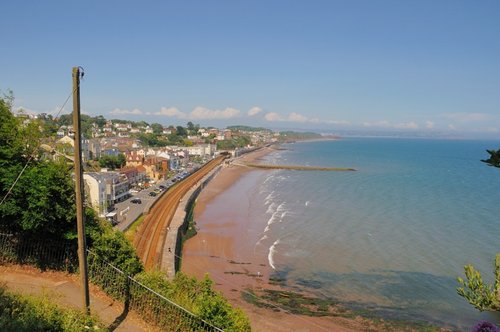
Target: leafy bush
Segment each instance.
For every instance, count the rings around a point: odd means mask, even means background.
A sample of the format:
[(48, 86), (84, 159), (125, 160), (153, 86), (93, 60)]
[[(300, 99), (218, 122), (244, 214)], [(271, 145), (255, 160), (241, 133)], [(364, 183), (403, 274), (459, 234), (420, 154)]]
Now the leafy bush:
[[(0, 208), (0, 227), (6, 229), (11, 233), (20, 234), (25, 238), (33, 238), (40, 237), (50, 240), (59, 240), (69, 233), (75, 232), (74, 219), (74, 188), (69, 167), (63, 163), (58, 163), (43, 159), (43, 155), (38, 148), (41, 136), (37, 121), (34, 121), (25, 126), (11, 113), (12, 101), (0, 98), (0, 196), (4, 200)], [(17, 184), (11, 190), (13, 183)], [(22, 176), (18, 177), (22, 171)]]
[(161, 294), (172, 301), (177, 303), (190, 311), (202, 319), (226, 331), (251, 331), (250, 322), (241, 309), (233, 308), (221, 294), (212, 289), (212, 281), (207, 275), (201, 282), (182, 273), (178, 273), (172, 282), (168, 282), (163, 272), (157, 271), (152, 272), (143, 272), (135, 277), (140, 282)]
[(6, 331), (83, 331), (90, 328), (96, 331), (103, 331), (107, 329), (100, 328), (97, 319), (86, 315), (75, 309), (63, 309), (51, 302), (47, 296), (38, 297), (30, 296), (23, 296), (7, 293), (3, 287), (0, 287), (0, 330)]
[(87, 234), (88, 233), (90, 240), (89, 246), (94, 253), (100, 258), (110, 263), (120, 269), (128, 275), (133, 276), (143, 270), (143, 267), (136, 253), (135, 249), (132, 245), (125, 237), (123, 233), (116, 230), (106, 221), (100, 219), (94, 227), (89, 227)]
[(251, 144), (251, 139), (247, 136), (240, 136), (238, 137), (234, 137), (230, 139), (226, 140), (217, 141), (217, 149), (220, 150), (232, 150), (236, 148), (241, 148)]
[(100, 167), (107, 168), (113, 170), (117, 168), (120, 168), (124, 166), (126, 162), (126, 158), (124, 154), (121, 153), (116, 156), (108, 155), (104, 155), (99, 159), (99, 163)]
[(479, 271), (478, 271), (471, 265), (466, 265), (464, 268), (467, 281), (464, 281), (461, 277), (457, 278), (462, 287), (457, 288), (457, 293), (464, 298), (477, 309), (481, 311), (500, 311), (500, 254), (497, 254), (495, 261), (495, 283), (494, 287), (490, 285), (485, 284)]

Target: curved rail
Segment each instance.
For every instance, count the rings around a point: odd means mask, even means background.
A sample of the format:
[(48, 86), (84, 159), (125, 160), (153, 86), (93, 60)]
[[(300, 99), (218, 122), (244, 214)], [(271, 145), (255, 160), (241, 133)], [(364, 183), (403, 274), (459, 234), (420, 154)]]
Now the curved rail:
[(172, 220), (179, 203), (182, 198), (191, 188), (225, 159), (225, 156), (219, 156), (208, 163), (185, 179), (172, 186), (156, 203), (145, 218), (138, 231), (135, 237), (134, 243), (137, 253), (147, 270), (159, 267), (161, 260), (163, 244), (165, 240), (167, 230)]

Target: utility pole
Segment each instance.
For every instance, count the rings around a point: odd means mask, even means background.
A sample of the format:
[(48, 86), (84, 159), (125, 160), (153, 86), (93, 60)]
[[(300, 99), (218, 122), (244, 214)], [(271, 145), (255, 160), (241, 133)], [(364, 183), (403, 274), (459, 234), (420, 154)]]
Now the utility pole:
[(78, 237), (78, 252), (80, 276), (82, 285), (82, 302), (85, 313), (88, 314), (90, 310), (90, 305), (88, 281), (88, 272), (86, 246), (85, 227), (85, 221), (83, 203), (84, 199), (82, 158), (81, 147), (81, 132), (80, 109), (80, 67), (72, 67), (73, 87), (73, 123), (75, 138), (74, 151), (75, 173), (76, 185), (75, 183), (76, 201), (77, 227)]

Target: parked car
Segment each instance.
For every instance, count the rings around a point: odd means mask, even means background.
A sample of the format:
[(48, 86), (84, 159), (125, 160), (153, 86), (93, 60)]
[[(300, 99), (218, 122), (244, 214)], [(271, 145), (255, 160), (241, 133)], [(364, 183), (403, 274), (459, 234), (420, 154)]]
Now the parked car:
[(154, 192), (150, 192), (149, 195), (150, 196), (154, 197), (157, 196), (157, 193), (153, 191)]
[(163, 185), (159, 185), (159, 187), (162, 191), (163, 190), (167, 188)]
[(131, 203), (137, 204), (141, 204), (142, 203), (141, 199), (137, 198), (135, 198), (131, 200)]

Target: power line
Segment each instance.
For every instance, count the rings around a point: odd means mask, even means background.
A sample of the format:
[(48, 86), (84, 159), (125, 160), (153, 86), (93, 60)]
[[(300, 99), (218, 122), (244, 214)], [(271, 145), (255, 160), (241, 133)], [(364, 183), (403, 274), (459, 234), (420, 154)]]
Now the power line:
[[(0, 207), (3, 204), (12, 191), (29, 164), (34, 157), (35, 156), (31, 155), (30, 156), (25, 164), (23, 168), (5, 195), (0, 203)], [(61, 107), (55, 117), (56, 118), (57, 118), (74, 92), (77, 88), (76, 86), (70, 93)], [(35, 150), (35, 151), (39, 149), (41, 144), (40, 142)]]
[[(247, 294), (258, 300), (263, 301), (268, 305), (273, 307), (273, 308), (281, 310), (286, 313), (299, 319), (309, 324), (313, 324), (318, 328), (325, 331), (329, 331), (329, 330), (319, 325), (312, 321), (308, 321), (301, 316), (295, 314), (271, 302), (266, 301), (266, 300), (254, 293), (250, 292), (245, 289), (240, 289), (240, 286), (226, 279), (219, 275), (218, 278), (227, 284), (240, 290), (240, 292)], [(199, 271), (206, 273), (206, 271), (202, 271), (200, 268), (193, 264), (190, 264), (191, 267), (193, 267)], [(173, 252), (172, 253), (176, 258), (180, 259), (182, 258)], [(185, 260), (182, 260), (183, 264), (187, 264)]]
[(16, 179), (11, 186), (6, 194), (3, 198), (1, 202), (0, 201), (0, 206), (2, 205), (11, 192), (12, 190), (15, 186), (22, 175), (27, 167), (29, 163), (32, 159), (33, 158), (31, 155), (30, 157), (19, 174)]
[[(301, 316), (295, 314), (275, 304), (267, 301), (261, 297), (254, 293), (250, 292), (245, 289), (243, 289), (238, 285), (228, 280), (221, 276), (217, 276), (219, 280), (233, 287), (241, 292), (246, 294), (258, 300), (263, 301), (268, 305), (276, 309), (278, 309), (305, 322), (311, 324), (320, 329), (325, 331), (329, 331), (329, 330), (317, 324), (313, 321), (309, 321), (305, 319)], [(194, 268), (200, 272), (207, 273), (204, 271), (200, 268), (193, 264), (189, 265)], [(177, 255), (174, 251), (170, 252), (178, 259), (182, 259), (182, 257)], [(138, 236), (142, 237), (144, 236), (137, 233), (133, 236)], [(183, 264), (187, 264), (185, 260), (182, 260)]]
[(56, 119), (64, 108), (66, 104), (69, 100), (72, 95), (76, 90), (79, 87), (75, 87), (69, 94), (62, 106), (60, 108), (58, 112), (55, 116)]

